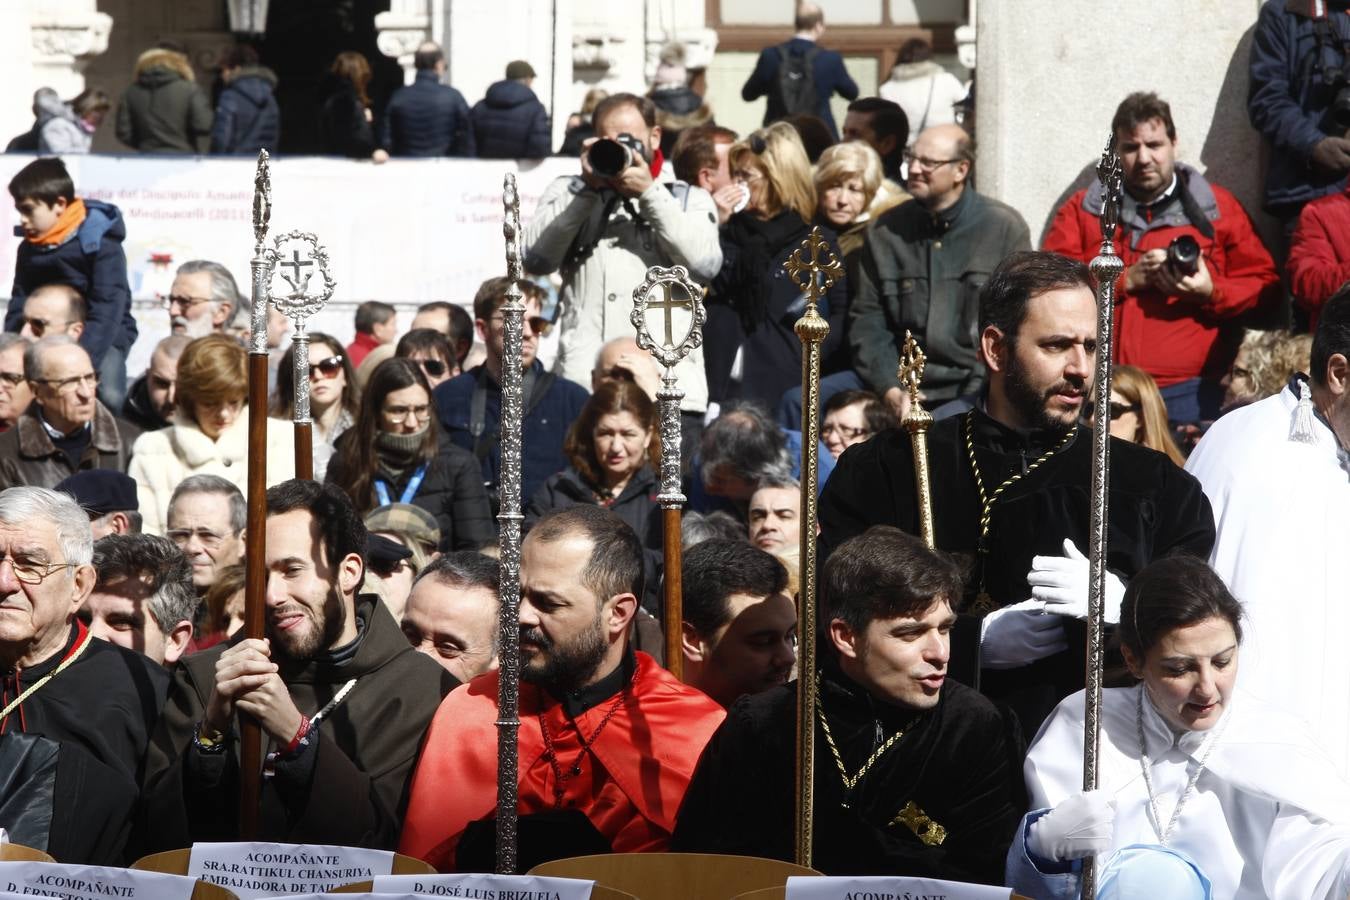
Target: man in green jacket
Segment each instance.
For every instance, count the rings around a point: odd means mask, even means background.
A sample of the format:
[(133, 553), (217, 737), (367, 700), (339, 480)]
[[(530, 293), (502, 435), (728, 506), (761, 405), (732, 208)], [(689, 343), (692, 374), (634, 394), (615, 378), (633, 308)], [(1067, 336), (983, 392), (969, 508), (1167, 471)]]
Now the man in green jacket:
[(862, 253), (861, 277), (849, 312), (849, 331), (856, 369), (867, 387), (881, 395), (898, 416), (903, 416), (909, 401), (896, 376), (905, 330), (912, 332), (928, 357), (922, 389), (927, 402), (939, 402), (978, 392), (985, 378), (979, 355), (978, 311), (980, 290), (996, 266), (1011, 252), (1031, 249), (1028, 226), (1019, 213), (1007, 205), (978, 193), (969, 184), (975, 151), (970, 136), (957, 125), (940, 125), (922, 131), (908, 157), (907, 189), (915, 199), (881, 215), (868, 233)]

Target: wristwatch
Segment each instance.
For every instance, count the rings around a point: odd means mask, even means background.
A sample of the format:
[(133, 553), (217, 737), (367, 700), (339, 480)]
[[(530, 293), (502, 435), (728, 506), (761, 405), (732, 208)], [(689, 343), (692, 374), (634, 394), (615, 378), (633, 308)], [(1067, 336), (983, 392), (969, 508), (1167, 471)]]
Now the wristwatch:
[(218, 732), (207, 734), (204, 729), (204, 722), (199, 722), (194, 728), (192, 742), (198, 751), (204, 754), (218, 754), (225, 751), (228, 735)]

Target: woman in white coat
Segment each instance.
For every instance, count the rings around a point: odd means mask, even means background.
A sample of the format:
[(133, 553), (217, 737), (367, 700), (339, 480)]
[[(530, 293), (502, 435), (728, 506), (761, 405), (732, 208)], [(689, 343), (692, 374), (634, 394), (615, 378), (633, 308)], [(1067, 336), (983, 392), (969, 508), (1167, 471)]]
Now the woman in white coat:
[[(188, 476), (204, 473), (219, 475), (246, 492), (248, 468), (247, 353), (235, 340), (220, 334), (195, 339), (184, 350), (177, 367), (177, 407), (171, 426), (142, 434), (135, 443), (128, 473), (137, 482), (139, 503), (145, 533), (162, 534), (165, 529), (169, 501), (176, 486)], [(269, 419), (267, 423), (267, 482), (269, 486), (294, 477), (292, 424)]]
[(935, 125), (948, 124), (956, 121), (955, 107), (967, 97), (968, 89), (962, 82), (932, 59), (932, 46), (923, 38), (913, 38), (902, 45), (890, 78), (879, 86), (878, 95), (899, 105), (905, 111), (910, 128), (907, 146), (912, 146), (922, 131)]
[[(1172, 853), (1188, 858), (1209, 883), (1213, 900), (1345, 898), (1350, 890), (1350, 787), (1339, 777), (1329, 757), (1312, 742), (1302, 721), (1235, 688), (1241, 638), (1241, 607), (1215, 573), (1198, 559), (1175, 557), (1152, 563), (1131, 580), (1124, 598), (1118, 632), (1127, 668), (1141, 682), (1134, 687), (1104, 691), (1099, 758), (1099, 791), (1082, 792), (1084, 696), (1081, 692), (1062, 701), (1033, 743), (1024, 767), (1031, 807), (1008, 854), (1008, 884), (1021, 894), (1042, 898), (1078, 897), (1082, 859), (1096, 854), (1107, 865), (1125, 864), (1146, 869), (1167, 864)], [(1127, 855), (1104, 856), (1132, 845), (1151, 845)]]

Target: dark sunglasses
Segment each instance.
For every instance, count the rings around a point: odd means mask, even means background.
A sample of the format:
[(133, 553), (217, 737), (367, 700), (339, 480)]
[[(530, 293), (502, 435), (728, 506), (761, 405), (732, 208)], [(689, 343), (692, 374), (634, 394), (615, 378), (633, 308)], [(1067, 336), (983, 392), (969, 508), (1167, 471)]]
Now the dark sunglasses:
[(427, 377), (438, 378), (444, 375), (447, 371), (447, 365), (443, 361), (436, 359), (420, 359), (415, 361), (422, 367)]
[(336, 355), (321, 360), (310, 365), (310, 377), (312, 381), (317, 376), (321, 376), (325, 379), (331, 379), (336, 377), (342, 370), (342, 357)]
[[(1142, 410), (1140, 404), (1125, 404), (1112, 401), (1109, 405), (1110, 417), (1112, 421), (1118, 420), (1127, 413), (1138, 413)], [(1088, 401), (1084, 407), (1084, 416), (1089, 419), (1093, 418), (1095, 413), (1095, 401)]]

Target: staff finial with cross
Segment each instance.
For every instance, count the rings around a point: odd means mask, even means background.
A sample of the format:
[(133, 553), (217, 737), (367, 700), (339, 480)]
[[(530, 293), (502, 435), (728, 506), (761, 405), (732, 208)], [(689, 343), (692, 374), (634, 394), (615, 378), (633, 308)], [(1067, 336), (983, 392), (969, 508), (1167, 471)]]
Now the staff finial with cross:
[(898, 372), (898, 378), (902, 387), (909, 393), (912, 404), (917, 406), (919, 402), (919, 386), (922, 379), (926, 363), (926, 356), (910, 331), (906, 329), (905, 338), (902, 347)]
[[(843, 266), (835, 255), (829, 243), (821, 234), (820, 229), (817, 225), (798, 248), (794, 250), (784, 267), (793, 281), (806, 296), (809, 307), (814, 308), (823, 294), (844, 274)], [(803, 250), (807, 251), (807, 256), (803, 257)]]

